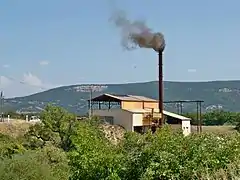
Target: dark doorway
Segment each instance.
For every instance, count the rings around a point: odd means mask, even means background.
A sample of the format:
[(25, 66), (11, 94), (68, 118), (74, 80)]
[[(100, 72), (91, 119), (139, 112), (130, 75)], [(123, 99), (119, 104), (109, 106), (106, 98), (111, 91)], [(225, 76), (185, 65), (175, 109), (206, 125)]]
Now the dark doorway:
[(141, 126), (134, 126), (134, 132), (137, 132), (142, 134), (143, 132), (143, 127)]

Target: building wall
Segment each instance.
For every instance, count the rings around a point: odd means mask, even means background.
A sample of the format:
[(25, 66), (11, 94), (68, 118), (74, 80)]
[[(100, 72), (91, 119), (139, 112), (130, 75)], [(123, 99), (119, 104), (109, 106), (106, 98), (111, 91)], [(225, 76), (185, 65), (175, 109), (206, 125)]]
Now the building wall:
[(152, 109), (153, 108), (154, 109), (158, 109), (158, 103), (156, 102), (144, 102), (144, 108), (147, 109), (147, 108)]
[[(93, 110), (93, 115), (100, 116), (110, 116), (114, 118), (113, 120), (113, 124), (120, 125), (124, 127), (127, 131), (134, 131), (134, 126), (143, 126), (143, 114), (141, 113), (132, 113), (122, 109), (112, 109), (108, 110)], [(170, 124), (174, 129), (178, 129), (178, 128), (183, 130), (183, 134), (185, 135), (189, 135), (191, 132), (191, 127), (190, 120), (183, 120), (181, 124)], [(148, 125), (149, 123), (145, 124)]]
[(93, 115), (98, 116), (111, 116), (115, 119), (113, 119), (113, 124), (119, 125), (124, 127), (127, 131), (133, 131), (132, 112), (131, 114), (130, 112), (120, 109), (111, 109), (107, 110), (93, 110)]
[(182, 129), (182, 125), (180, 124), (169, 124), (172, 129), (175, 130), (181, 130)]
[(142, 109), (143, 107), (143, 102), (130, 102), (122, 101), (121, 103), (122, 109)]
[(191, 132), (191, 127), (190, 120), (181, 120), (181, 123), (178, 124), (174, 123), (173, 124), (169, 123), (169, 125), (170, 125), (172, 129), (182, 129), (183, 133), (185, 136), (190, 134)]
[(191, 125), (190, 120), (183, 120), (182, 122), (182, 126), (183, 134), (185, 135), (189, 135), (191, 132)]
[(151, 108), (155, 109), (158, 109), (158, 103), (156, 102), (134, 102), (122, 101), (121, 103), (122, 109), (153, 109)]
[(134, 126), (142, 126), (143, 124), (143, 114), (139, 113), (138, 114), (134, 113), (133, 115), (132, 113), (133, 125)]

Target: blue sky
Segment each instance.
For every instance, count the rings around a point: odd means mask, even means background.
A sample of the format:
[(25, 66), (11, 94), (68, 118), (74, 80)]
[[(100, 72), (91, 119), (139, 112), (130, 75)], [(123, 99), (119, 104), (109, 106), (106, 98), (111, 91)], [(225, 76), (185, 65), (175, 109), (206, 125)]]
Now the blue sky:
[[(147, 49), (139, 49), (132, 51), (124, 51), (120, 44), (120, 31), (107, 21), (112, 13), (110, 0), (43, 0), (39, 1), (27, 0), (2, 0), (0, 4), (0, 57), (1, 87), (5, 92), (6, 96), (20, 96), (61, 85), (88, 83), (119, 83), (149, 81), (157, 79), (157, 55), (154, 51)], [(186, 0), (179, 1), (173, 0), (150, 0), (146, 1), (128, 0), (115, 0), (116, 6), (120, 9), (125, 10), (131, 20), (145, 19), (149, 27), (156, 31), (160, 31), (164, 33), (167, 45), (164, 55), (164, 80), (181, 81), (199, 81), (240, 79), (239, 67), (240, 63), (240, 19), (240, 0), (219, 1), (215, 0), (204, 0), (200, 1)]]

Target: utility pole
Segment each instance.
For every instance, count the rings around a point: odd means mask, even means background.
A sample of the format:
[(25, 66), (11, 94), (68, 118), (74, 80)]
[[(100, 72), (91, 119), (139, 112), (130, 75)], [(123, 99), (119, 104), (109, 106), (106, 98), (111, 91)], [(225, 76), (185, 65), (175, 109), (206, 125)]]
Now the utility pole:
[[(0, 121), (3, 122), (4, 121), (3, 114), (3, 100), (4, 102), (3, 95), (3, 90), (1, 90), (0, 97), (0, 106), (1, 120)], [(2, 89), (2, 76), (0, 76), (0, 89)]]
[(100, 92), (107, 88), (107, 86), (101, 85), (95, 85), (91, 84), (93, 85), (84, 85), (79, 87), (81, 93), (82, 92), (88, 92), (89, 94), (89, 99), (90, 97), (89, 102), (89, 119), (91, 118), (93, 114), (92, 101), (93, 96), (93, 92)]
[(4, 121), (3, 112), (4, 99), (3, 95), (3, 91), (1, 91), (0, 98), (0, 102), (1, 116), (1, 122), (3, 122)]

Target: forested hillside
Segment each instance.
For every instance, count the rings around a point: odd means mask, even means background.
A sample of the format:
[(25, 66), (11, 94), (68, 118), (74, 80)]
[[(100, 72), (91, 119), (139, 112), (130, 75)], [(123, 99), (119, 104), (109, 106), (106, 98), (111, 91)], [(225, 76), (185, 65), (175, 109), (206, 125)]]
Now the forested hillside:
[[(172, 100), (204, 100), (203, 110), (222, 109), (228, 111), (240, 111), (240, 81), (224, 81), (202, 82), (168, 82), (168, 81), (164, 83), (164, 95), (165, 101)], [(81, 87), (84, 85), (75, 85), (71, 86), (60, 87), (43, 92), (24, 97), (13, 98), (5, 100), (5, 108), (12, 109), (20, 111), (40, 111), (46, 104), (51, 103), (55, 105), (61, 106), (69, 110), (69, 111), (81, 114), (86, 113), (87, 109), (87, 104), (86, 100), (90, 97), (88, 92), (83, 92)], [(138, 83), (122, 84), (106, 84), (101, 86), (103, 87), (98, 88), (98, 92), (94, 92), (93, 95), (94, 96), (104, 93), (125, 94), (137, 95), (141, 95), (157, 99), (158, 97), (158, 86), (156, 81), (151, 82)], [(183, 112), (196, 111), (196, 104), (184, 104)], [(172, 111), (176, 110), (176, 103), (171, 106), (169, 105), (164, 108), (169, 109)]]

